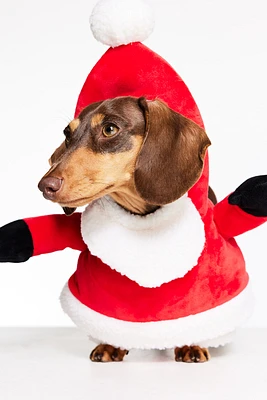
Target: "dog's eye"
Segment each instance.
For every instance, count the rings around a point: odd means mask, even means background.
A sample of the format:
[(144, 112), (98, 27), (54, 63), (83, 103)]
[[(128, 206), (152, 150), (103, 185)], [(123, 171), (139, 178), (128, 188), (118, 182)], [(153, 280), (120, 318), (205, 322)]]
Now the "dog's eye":
[(104, 126), (102, 130), (103, 135), (107, 137), (111, 137), (115, 135), (119, 130), (119, 129), (116, 125), (112, 124), (108, 124)]
[(69, 145), (71, 137), (71, 131), (69, 126), (67, 126), (64, 130), (63, 132), (65, 136), (65, 143), (66, 147)]

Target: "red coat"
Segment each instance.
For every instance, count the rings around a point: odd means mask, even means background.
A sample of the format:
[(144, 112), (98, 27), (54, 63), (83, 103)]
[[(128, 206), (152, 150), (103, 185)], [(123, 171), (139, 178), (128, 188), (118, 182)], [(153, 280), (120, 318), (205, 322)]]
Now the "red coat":
[[(251, 314), (252, 302), (243, 256), (233, 237), (257, 226), (266, 221), (266, 218), (253, 217), (234, 206), (229, 205), (226, 199), (214, 206), (207, 200), (207, 211), (201, 218), (205, 232), (203, 247), (196, 265), (188, 265), (188, 271), (183, 276), (154, 287), (149, 287), (149, 281), (142, 286), (133, 280), (105, 264), (95, 255), (91, 254), (82, 238), (81, 229), (81, 214), (77, 213), (69, 217), (62, 215), (53, 215), (34, 218), (25, 220), (32, 234), (34, 246), (34, 255), (52, 252), (68, 247), (82, 251), (78, 261), (77, 269), (62, 292), (61, 299), (63, 308), (78, 326), (85, 330), (88, 335), (99, 341), (127, 348), (167, 348), (193, 343), (218, 346), (228, 341), (226, 335), (234, 331)], [(101, 240), (94, 225), (91, 239)], [(162, 280), (168, 262), (167, 258), (162, 261)], [(82, 223), (83, 231), (88, 227), (86, 217)], [(97, 218), (97, 212), (91, 221), (93, 226)], [(105, 235), (107, 227), (103, 224), (101, 228)], [(178, 265), (176, 274), (180, 274)], [(146, 277), (146, 268), (142, 272)], [(120, 243), (120, 236), (115, 239)], [(87, 212), (90, 216), (91, 209)]]
[[(100, 342), (127, 348), (169, 348), (192, 343), (209, 346), (223, 344), (229, 341), (229, 335), (251, 314), (252, 300), (243, 256), (233, 237), (249, 230), (265, 222), (266, 218), (255, 217), (244, 212), (237, 206), (230, 205), (226, 198), (214, 207), (208, 199), (208, 156), (206, 156), (202, 176), (183, 198), (147, 217), (133, 216), (114, 204), (110, 209), (106, 201), (103, 210), (97, 202), (90, 206), (83, 215), (77, 213), (69, 217), (62, 215), (47, 216), (25, 220), (33, 236), (34, 256), (70, 247), (81, 251), (76, 270), (63, 290), (61, 300), (63, 308), (76, 324), (92, 337)], [(173, 109), (203, 127), (203, 123), (197, 105), (183, 81), (165, 60), (140, 43), (134, 43), (109, 49), (97, 63), (88, 76), (79, 96), (75, 116), (86, 106), (94, 102), (118, 96), (145, 96), (149, 99), (159, 98), (164, 101)]]

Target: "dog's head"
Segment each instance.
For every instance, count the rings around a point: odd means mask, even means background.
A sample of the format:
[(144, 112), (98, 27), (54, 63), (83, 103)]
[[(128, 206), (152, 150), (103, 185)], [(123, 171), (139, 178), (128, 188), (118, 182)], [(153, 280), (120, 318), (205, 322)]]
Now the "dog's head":
[(50, 159), (51, 168), (41, 180), (38, 186), (46, 199), (59, 203), (67, 214), (71, 214), (77, 206), (83, 206), (107, 194), (113, 195), (119, 203), (120, 192), (124, 199), (122, 203), (127, 205), (127, 196), (143, 203), (143, 209), (141, 213), (145, 213), (151, 205), (159, 206), (172, 202), (180, 197), (194, 185), (201, 175), (206, 150), (210, 142), (204, 130), (190, 120), (175, 112), (160, 100), (148, 101), (144, 98), (124, 97), (119, 97), (113, 99), (91, 104), (80, 113), (79, 117), (73, 120), (64, 130), (65, 140), (56, 150)]

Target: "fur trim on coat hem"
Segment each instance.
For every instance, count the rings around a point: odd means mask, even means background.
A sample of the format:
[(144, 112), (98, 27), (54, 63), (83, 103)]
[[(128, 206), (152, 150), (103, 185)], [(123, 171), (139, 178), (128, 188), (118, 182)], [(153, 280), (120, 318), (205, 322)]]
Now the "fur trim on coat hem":
[(231, 341), (229, 334), (233, 332), (248, 319), (253, 310), (253, 296), (250, 284), (238, 295), (231, 300), (221, 305), (198, 314), (185, 317), (175, 320), (167, 320), (154, 322), (132, 322), (120, 320), (103, 315), (95, 311), (84, 305), (72, 295), (67, 283), (63, 289), (60, 298), (61, 305), (63, 309), (77, 326), (96, 342), (115, 346), (127, 349), (162, 349), (173, 348), (177, 346), (190, 345), (205, 345), (205, 347), (217, 347), (225, 344)]

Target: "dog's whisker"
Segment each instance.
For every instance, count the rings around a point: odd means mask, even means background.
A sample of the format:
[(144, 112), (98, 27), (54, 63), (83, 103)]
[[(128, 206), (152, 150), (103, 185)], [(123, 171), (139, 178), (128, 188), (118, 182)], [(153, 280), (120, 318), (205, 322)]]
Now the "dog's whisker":
[(60, 113), (52, 118), (55, 120), (59, 120), (64, 121), (64, 124), (69, 124), (73, 119), (73, 117), (71, 117), (67, 114), (63, 113), (65, 112), (60, 112)]

